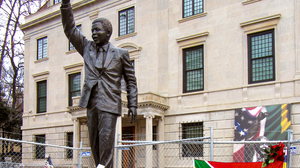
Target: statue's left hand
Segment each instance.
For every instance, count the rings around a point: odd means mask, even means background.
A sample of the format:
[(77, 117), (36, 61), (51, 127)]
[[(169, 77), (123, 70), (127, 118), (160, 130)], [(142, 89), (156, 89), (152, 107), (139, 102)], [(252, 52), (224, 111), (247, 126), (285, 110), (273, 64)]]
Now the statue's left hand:
[(134, 122), (137, 116), (137, 111), (136, 107), (129, 107), (128, 112), (128, 116), (129, 118), (131, 114), (132, 115), (131, 122), (132, 124)]

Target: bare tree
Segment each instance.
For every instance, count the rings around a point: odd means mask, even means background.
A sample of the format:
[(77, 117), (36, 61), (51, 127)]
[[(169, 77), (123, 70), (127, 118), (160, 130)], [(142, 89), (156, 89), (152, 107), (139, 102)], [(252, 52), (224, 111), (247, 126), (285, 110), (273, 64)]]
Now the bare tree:
[[(1, 17), (0, 22), (0, 86), (1, 102), (4, 102), (4, 106), (10, 109), (9, 112), (2, 115), (2, 120), (0, 120), (0, 127), (2, 130), (2, 132), (14, 132), (21, 133), (20, 128), (22, 124), (23, 100), (23, 94), (24, 62), (24, 43), (23, 39), (24, 33), (18, 26), (24, 22), (24, 17), (33, 13), (37, 11), (41, 7), (45, 0), (1, 0), (0, 17)], [(14, 134), (1, 135), (11, 138), (16, 138), (14, 137), (10, 136)]]
[[(23, 106), (23, 93), (24, 63), (24, 43), (22, 39), (25, 33), (19, 29), (19, 25), (24, 21), (24, 17), (33, 13), (37, 11), (41, 7), (45, 0), (1, 0), (0, 3), (0, 63), (0, 108), (1, 112), (0, 119), (0, 128), (2, 132), (0, 136), (10, 138), (18, 139), (22, 138), (21, 133)], [(9, 151), (13, 149), (12, 144), (2, 145), (2, 154)], [(1, 157), (2, 161), (5, 158)]]
[(4, 39), (2, 40), (1, 38), (1, 40), (3, 44), (1, 46), (0, 64), (0, 78), (2, 78), (2, 72), (3, 62), (6, 52), (5, 54), (7, 43), (7, 39), (9, 38), (10, 26), (12, 18), (14, 11), (15, 6), (17, 2), (16, 0), (11, 3), (13, 4), (9, 3), (13, 1), (8, 1), (6, 7), (7, 5), (7, 8), (3, 7), (1, 7), (1, 9), (3, 13), (2, 15), (4, 16), (7, 15), (7, 19), (6, 23)]

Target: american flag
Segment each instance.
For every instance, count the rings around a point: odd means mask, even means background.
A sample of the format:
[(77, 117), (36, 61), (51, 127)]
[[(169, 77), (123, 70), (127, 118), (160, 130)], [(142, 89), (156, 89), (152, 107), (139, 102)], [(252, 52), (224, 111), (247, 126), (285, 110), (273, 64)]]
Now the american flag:
[(263, 108), (264, 107), (254, 107), (252, 108), (247, 108), (237, 109), (235, 113), (235, 133), (234, 140), (236, 141), (240, 141), (245, 140), (246, 136), (249, 132), (249, 127), (250, 129), (251, 125), (255, 123), (257, 119), (257, 117)]
[(54, 168), (53, 164), (51, 160), (50, 155), (45, 162), (45, 164), (44, 168)]
[[(265, 119), (264, 121), (265, 115), (262, 115), (266, 112), (266, 108), (261, 106), (259, 107), (252, 107), (248, 108), (236, 109), (235, 114), (235, 126), (234, 137), (234, 141), (248, 141), (252, 140), (252, 141), (256, 140), (256, 138), (260, 136), (264, 136), (264, 132)], [(247, 162), (252, 161), (253, 153), (253, 149), (249, 150), (247, 150), (248, 147), (242, 144), (239, 144), (234, 146), (234, 151), (233, 158), (234, 162)], [(259, 114), (263, 112), (261, 115)]]

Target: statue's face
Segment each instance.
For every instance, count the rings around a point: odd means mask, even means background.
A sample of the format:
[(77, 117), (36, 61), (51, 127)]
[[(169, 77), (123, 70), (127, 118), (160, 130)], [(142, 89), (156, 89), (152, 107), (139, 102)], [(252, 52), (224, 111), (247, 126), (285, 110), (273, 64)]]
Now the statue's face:
[(108, 31), (107, 33), (105, 30), (101, 22), (96, 22), (92, 24), (92, 30), (91, 28), (92, 34), (92, 36), (93, 40), (96, 44), (101, 46), (107, 43), (108, 43), (109, 37)]

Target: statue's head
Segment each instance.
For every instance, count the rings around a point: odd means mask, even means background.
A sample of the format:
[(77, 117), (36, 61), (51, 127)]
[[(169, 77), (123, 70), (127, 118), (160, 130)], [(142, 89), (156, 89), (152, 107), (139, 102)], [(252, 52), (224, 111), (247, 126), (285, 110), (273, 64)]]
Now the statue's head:
[(94, 41), (96, 44), (101, 46), (107, 43), (108, 43), (109, 40), (111, 36), (112, 32), (112, 25), (110, 21), (108, 19), (104, 18), (96, 18), (92, 23), (92, 30), (91, 28), (92, 33), (92, 37)]

